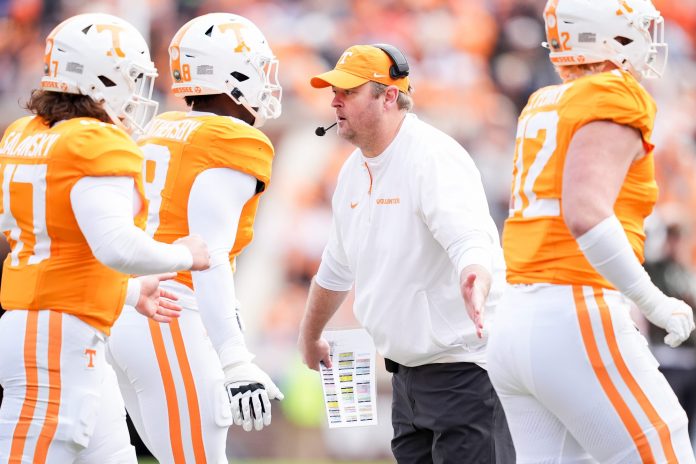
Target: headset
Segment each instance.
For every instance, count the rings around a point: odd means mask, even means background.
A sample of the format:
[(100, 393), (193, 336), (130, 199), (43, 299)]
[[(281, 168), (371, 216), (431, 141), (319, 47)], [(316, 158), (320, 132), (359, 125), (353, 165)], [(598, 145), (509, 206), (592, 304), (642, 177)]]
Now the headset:
[(385, 52), (389, 57), (393, 64), (390, 67), (389, 74), (392, 79), (398, 79), (407, 77), (409, 74), (409, 65), (404, 55), (397, 47), (387, 44), (373, 44), (372, 46)]

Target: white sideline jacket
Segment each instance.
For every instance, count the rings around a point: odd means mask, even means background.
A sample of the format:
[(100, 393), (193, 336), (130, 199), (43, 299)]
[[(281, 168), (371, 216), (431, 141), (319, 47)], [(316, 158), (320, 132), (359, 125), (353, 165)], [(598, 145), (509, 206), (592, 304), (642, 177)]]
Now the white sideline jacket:
[(327, 290), (346, 291), (355, 283), (354, 315), (371, 335), (380, 354), (405, 366), (450, 362), (473, 362), (485, 366), (485, 339), (478, 339), (473, 323), (468, 316), (459, 287), (459, 274), (466, 265), (481, 264), (491, 272), (494, 282), (486, 304), (485, 327), (490, 330), (494, 308), (502, 293), (504, 282), (504, 262), (497, 229), (490, 215), (479, 172), (467, 152), (451, 137), (418, 119), (414, 114), (407, 114), (397, 136), (382, 154), (374, 158), (364, 157), (359, 149), (355, 150), (342, 167), (332, 201), (333, 226), (315, 282)]

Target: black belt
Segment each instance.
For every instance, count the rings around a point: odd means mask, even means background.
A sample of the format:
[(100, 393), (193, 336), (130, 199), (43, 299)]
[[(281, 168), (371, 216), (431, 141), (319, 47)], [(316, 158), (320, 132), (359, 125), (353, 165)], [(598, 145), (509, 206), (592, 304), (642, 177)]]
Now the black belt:
[(392, 373), (397, 373), (399, 369), (399, 364), (394, 361), (387, 358), (385, 358), (385, 367), (387, 372)]

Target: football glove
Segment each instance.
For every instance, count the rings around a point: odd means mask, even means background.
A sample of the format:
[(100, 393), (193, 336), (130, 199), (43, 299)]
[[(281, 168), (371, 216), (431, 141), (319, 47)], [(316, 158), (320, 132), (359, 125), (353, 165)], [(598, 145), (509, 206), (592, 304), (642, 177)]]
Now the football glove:
[(649, 311), (641, 309), (648, 320), (655, 325), (662, 328), (668, 332), (663, 341), (672, 348), (678, 346), (689, 337), (695, 327), (692, 307), (678, 299), (671, 297), (664, 297), (660, 302)]
[(268, 375), (253, 363), (245, 361), (224, 367), (225, 379), (225, 387), (230, 401), (234, 423), (242, 426), (245, 431), (258, 430), (262, 430), (264, 426), (269, 426), (271, 422), (271, 399), (283, 400), (284, 396)]

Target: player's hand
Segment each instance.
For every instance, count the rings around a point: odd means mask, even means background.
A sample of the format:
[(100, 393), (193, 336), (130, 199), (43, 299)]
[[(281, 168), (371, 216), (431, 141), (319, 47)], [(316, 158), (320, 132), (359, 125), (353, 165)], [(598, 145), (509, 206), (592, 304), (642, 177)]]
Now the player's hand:
[(311, 369), (319, 371), (321, 363), (328, 368), (332, 367), (330, 344), (325, 339), (321, 338), (314, 340), (308, 340), (302, 334), (298, 339), (298, 346), (304, 363)]
[(140, 295), (137, 303), (135, 307), (137, 311), (146, 317), (150, 318), (157, 322), (164, 323), (170, 322), (172, 318), (179, 318), (182, 307), (173, 302), (179, 299), (175, 294), (163, 289), (159, 287), (160, 282), (174, 278), (177, 274), (173, 272), (167, 273), (138, 277), (140, 284)]
[(488, 286), (481, 283), (481, 279), (475, 272), (462, 272), (460, 283), (460, 288), (467, 312), (475, 326), (477, 335), (481, 339), (483, 336), (485, 303), (488, 292)]
[(665, 343), (673, 348), (678, 346), (689, 337), (695, 327), (692, 307), (678, 299), (671, 297), (666, 297), (650, 313), (644, 312), (647, 319), (653, 324), (666, 330), (667, 334), (664, 339)]
[(174, 243), (179, 245), (183, 245), (187, 247), (191, 253), (193, 258), (193, 263), (190, 270), (197, 271), (207, 270), (210, 266), (210, 256), (208, 248), (206, 244), (200, 236), (195, 234), (177, 239)]
[(260, 430), (265, 426), (269, 426), (271, 422), (271, 399), (281, 400), (285, 397), (268, 375), (252, 362), (241, 362), (224, 368), (225, 378), (225, 387), (230, 401), (234, 423), (242, 426), (245, 431)]

